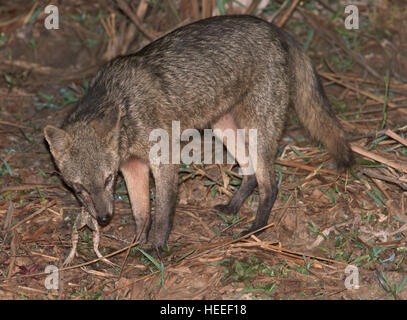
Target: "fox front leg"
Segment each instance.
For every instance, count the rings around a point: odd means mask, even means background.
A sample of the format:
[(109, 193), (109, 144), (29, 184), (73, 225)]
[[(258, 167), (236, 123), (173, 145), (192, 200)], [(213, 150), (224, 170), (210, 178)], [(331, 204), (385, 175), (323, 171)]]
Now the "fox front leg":
[(137, 159), (129, 159), (122, 164), (120, 168), (125, 180), (131, 204), (132, 210), (136, 225), (136, 240), (140, 241), (140, 243), (146, 243), (150, 226), (150, 205), (149, 182), (149, 168), (147, 164)]
[(159, 248), (162, 246), (166, 245), (172, 224), (172, 221), (175, 209), (178, 185), (178, 165), (166, 164), (162, 164), (158, 165), (154, 165), (151, 167), (155, 182), (156, 189), (155, 200), (155, 213), (153, 217), (152, 234), (152, 242), (154, 247)]

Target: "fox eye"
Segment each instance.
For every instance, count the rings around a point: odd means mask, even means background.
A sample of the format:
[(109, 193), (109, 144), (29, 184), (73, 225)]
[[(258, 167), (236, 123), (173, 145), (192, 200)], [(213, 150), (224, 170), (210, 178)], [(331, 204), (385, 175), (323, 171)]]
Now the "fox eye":
[(112, 174), (108, 176), (105, 181), (105, 188), (112, 182), (113, 178), (113, 174)]

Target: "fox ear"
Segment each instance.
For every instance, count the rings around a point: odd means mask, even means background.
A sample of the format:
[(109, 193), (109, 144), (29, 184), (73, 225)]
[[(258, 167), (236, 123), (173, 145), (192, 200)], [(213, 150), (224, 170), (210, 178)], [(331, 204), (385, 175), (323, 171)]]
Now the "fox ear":
[(119, 125), (121, 116), (120, 115), (120, 107), (115, 107), (112, 111), (102, 117), (104, 118), (93, 120), (90, 124), (93, 128), (98, 136), (102, 138), (105, 142), (110, 143), (114, 137), (118, 137)]
[(71, 144), (71, 138), (69, 134), (65, 131), (63, 130), (50, 125), (47, 125), (44, 129), (44, 135), (50, 147), (50, 149), (52, 153), (56, 158), (60, 157), (63, 153), (67, 151), (68, 150)]

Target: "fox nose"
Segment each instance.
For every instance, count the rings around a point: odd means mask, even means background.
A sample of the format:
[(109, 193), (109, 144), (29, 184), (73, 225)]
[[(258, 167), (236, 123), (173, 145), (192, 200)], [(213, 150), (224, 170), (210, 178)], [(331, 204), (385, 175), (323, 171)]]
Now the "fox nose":
[(109, 224), (110, 220), (111, 220), (111, 216), (110, 215), (107, 215), (103, 216), (98, 216), (97, 219), (98, 224), (103, 227)]

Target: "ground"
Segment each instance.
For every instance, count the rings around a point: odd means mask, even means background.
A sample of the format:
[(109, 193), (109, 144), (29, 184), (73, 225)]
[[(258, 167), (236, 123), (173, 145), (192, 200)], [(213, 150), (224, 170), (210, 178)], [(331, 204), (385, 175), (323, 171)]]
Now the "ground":
[[(407, 96), (407, 10), (402, 1), (358, 1), (359, 29), (345, 29), (344, 1), (248, 1), (177, 0), (161, 1), (134, 1), (130, 6), (124, 1), (73, 1), (55, 2), (59, 10), (59, 30), (47, 30), (44, 26), (46, 1), (14, 1), (0, 8), (0, 299), (407, 299), (406, 247), (407, 211), (405, 207), (407, 144), (405, 139)], [(280, 189), (266, 230), (261, 235), (239, 239), (238, 235), (252, 222), (258, 203), (257, 189), (249, 198), (236, 217), (223, 216), (214, 210), (213, 205), (226, 202), (242, 181), (232, 166), (181, 166), (177, 207), (167, 249), (159, 255), (153, 250), (133, 243), (135, 227), (123, 179), (119, 177), (116, 188), (115, 215), (112, 222), (100, 231), (100, 252), (116, 265), (110, 265), (98, 259), (93, 248), (96, 234), (86, 227), (79, 231), (77, 254), (69, 266), (61, 266), (72, 247), (72, 227), (81, 207), (69, 188), (63, 183), (53, 162), (42, 132), (45, 124), (59, 125), (87, 89), (92, 77), (103, 63), (119, 54), (135, 52), (155, 38), (183, 24), (212, 15), (244, 12), (258, 15), (281, 26), (296, 36), (312, 59), (355, 152), (356, 164), (344, 173), (337, 172), (334, 163), (321, 145), (310, 140), (294, 115), (289, 117), (275, 166)], [(44, 272), (50, 264), (58, 267), (58, 289), (47, 288), (45, 282), (52, 274)]]

